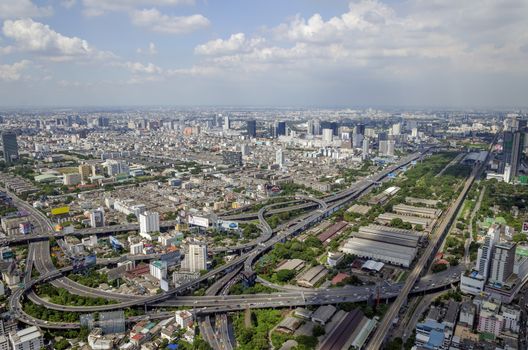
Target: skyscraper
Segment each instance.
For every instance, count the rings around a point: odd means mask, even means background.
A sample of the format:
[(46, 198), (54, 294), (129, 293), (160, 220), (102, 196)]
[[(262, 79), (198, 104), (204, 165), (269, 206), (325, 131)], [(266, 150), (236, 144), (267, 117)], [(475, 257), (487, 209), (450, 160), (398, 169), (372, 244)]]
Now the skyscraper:
[(139, 215), (140, 231), (140, 235), (145, 238), (151, 240), (152, 236), (149, 234), (153, 232), (160, 232), (159, 218), (159, 214), (156, 212), (145, 211), (147, 212), (142, 213)]
[(227, 114), (224, 118), (224, 122), (223, 129), (225, 131), (229, 130), (231, 128), (230, 119), (228, 115)]
[(478, 271), (480, 276), (482, 276), (484, 280), (488, 279), (490, 263), (493, 250), (496, 244), (499, 240), (500, 228), (496, 225), (492, 225), (489, 229), (487, 234), (482, 245), (478, 250), (477, 259), (477, 265), (476, 267)]
[(314, 133), (314, 120), (310, 120), (308, 121), (307, 122), (307, 134), (309, 135), (313, 135)]
[(286, 135), (286, 122), (282, 121), (276, 121), (273, 126), (273, 137), (276, 138), (282, 135)]
[(365, 160), (369, 157), (369, 140), (366, 136), (363, 140), (362, 145), (362, 159)]
[(313, 134), (316, 135), (320, 135), (321, 133), (321, 126), (320, 121), (316, 119), (316, 120), (313, 121)]
[(250, 120), (248, 121), (247, 122), (247, 133), (249, 137), (254, 138), (256, 137), (256, 120)]
[(491, 263), (489, 279), (488, 278), (489, 283), (494, 284), (498, 283), (502, 285), (506, 282), (513, 272), (513, 270), (515, 259), (516, 244), (509, 242), (503, 242), (495, 245), (492, 259)]
[(284, 164), (284, 155), (282, 149), (278, 149), (276, 152), (276, 164), (280, 166), (282, 168)]
[(328, 128), (326, 128), (322, 130), (323, 132), (323, 141), (329, 143), (331, 143), (333, 140), (333, 130)]
[(3, 153), (6, 164), (10, 164), (19, 157), (18, 146), (16, 134), (13, 132), (8, 131), (2, 133)]
[(194, 241), (189, 243), (185, 253), (185, 256), (181, 263), (182, 270), (193, 272), (199, 272), (207, 269), (207, 246), (205, 243), (198, 241)]

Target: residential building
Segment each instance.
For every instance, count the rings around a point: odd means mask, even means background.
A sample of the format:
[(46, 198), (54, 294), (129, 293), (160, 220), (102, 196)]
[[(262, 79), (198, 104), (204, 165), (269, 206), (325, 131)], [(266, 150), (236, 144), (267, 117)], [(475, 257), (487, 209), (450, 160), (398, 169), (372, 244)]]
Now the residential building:
[(14, 350), (40, 350), (44, 345), (43, 340), (43, 336), (39, 328), (35, 326), (29, 327), (9, 334), (11, 349)]
[(152, 240), (151, 233), (160, 231), (159, 213), (155, 212), (147, 211), (139, 215), (140, 229), (140, 235), (148, 240)]
[(166, 279), (167, 275), (167, 263), (166, 261), (156, 260), (157, 261), (152, 261), (149, 266), (150, 268), (150, 274), (154, 277), (159, 280), (164, 279)]
[(488, 281), (488, 283), (493, 284), (503, 285), (508, 279), (512, 274), (514, 266), (515, 260), (516, 243), (506, 242), (497, 243), (494, 248), (493, 255), (491, 263), (491, 269)]
[(204, 242), (194, 241), (188, 244), (186, 253), (181, 265), (182, 270), (193, 272), (199, 272), (207, 269), (207, 246)]
[(92, 228), (101, 227), (105, 226), (105, 221), (104, 210), (101, 206), (101, 208), (95, 209), (89, 212), (90, 225)]

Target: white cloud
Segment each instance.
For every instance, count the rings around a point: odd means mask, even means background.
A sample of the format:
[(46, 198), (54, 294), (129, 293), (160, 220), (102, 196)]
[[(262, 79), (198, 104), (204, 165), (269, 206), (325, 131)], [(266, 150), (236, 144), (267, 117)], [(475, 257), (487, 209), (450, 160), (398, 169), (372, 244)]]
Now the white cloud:
[(135, 51), (137, 51), (137, 53), (141, 54), (156, 55), (158, 52), (156, 45), (152, 42), (150, 42), (148, 46), (148, 48), (144, 49), (143, 48), (139, 48)]
[(31, 62), (27, 60), (24, 60), (17, 62), (10, 65), (6, 64), (0, 65), (0, 81), (16, 81), (20, 80), (23, 76), (22, 77), (22, 72), (29, 66)]
[(137, 62), (124, 62), (126, 63), (118, 64), (126, 68), (135, 74), (141, 73), (148, 74), (160, 74), (164, 71), (161, 68), (151, 63), (149, 63), (145, 65), (141, 63)]
[(50, 6), (46, 7), (40, 7), (36, 5), (30, 0), (0, 0), (0, 18), (5, 19), (9, 18), (32, 17), (40, 17), (49, 16), (54, 12)]
[(18, 20), (8, 20), (3, 23), (3, 33), (5, 37), (14, 41), (13, 50), (38, 53), (52, 60), (61, 61), (77, 58), (109, 58), (113, 56), (111, 53), (99, 51), (89, 45), (87, 41), (76, 37), (71, 37), (65, 36), (53, 30), (47, 25), (28, 19), (22, 19)]
[(144, 27), (156, 32), (175, 34), (181, 34), (190, 32), (207, 27), (210, 23), (208, 19), (199, 14), (187, 16), (171, 16), (163, 14), (159, 10), (152, 8), (153, 9), (136, 10), (131, 13), (131, 19), (133, 24), (140, 27)]
[(203, 55), (213, 55), (226, 54), (238, 52), (248, 52), (259, 46), (263, 44), (265, 40), (262, 38), (254, 38), (247, 40), (244, 33), (238, 33), (232, 34), (227, 40), (219, 39), (213, 40), (201, 45), (197, 46), (195, 49), (195, 53)]
[(84, 13), (89, 16), (97, 16), (102, 15), (108, 12), (117, 11), (123, 11), (127, 12), (135, 9), (138, 7), (163, 6), (175, 6), (183, 4), (193, 4), (195, 0), (83, 0)]

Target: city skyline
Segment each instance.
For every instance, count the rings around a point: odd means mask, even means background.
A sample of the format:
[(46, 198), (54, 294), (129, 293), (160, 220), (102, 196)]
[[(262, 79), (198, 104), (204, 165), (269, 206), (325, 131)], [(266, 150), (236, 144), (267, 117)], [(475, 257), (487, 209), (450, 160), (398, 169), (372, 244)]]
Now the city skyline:
[(476, 5), (468, 3), (419, 1), (299, 1), (250, 4), (239, 1), (221, 2), (162, 0), (108, 1), (104, 0), (34, 1), (1, 0), (0, 5), (0, 92), (4, 97), (0, 103), (1, 107), (62, 106), (180, 106), (358, 106), (386, 107), (423, 106), (438, 107), (517, 108), (526, 106), (525, 82), (528, 73), (524, 62), (528, 53), (526, 40), (528, 4), (522, 1), (483, 1)]

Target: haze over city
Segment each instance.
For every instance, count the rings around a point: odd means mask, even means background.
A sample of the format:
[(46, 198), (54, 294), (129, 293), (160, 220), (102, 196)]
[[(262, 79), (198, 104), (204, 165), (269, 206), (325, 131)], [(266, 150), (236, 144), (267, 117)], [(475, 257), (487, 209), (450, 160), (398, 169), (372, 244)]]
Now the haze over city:
[(526, 107), (528, 43), (528, 3), (522, 0), (444, 1), (409, 0), (405, 1), (328, 1), (308, 0), (251, 2), (239, 0), (217, 1), (183, 0), (34, 0), (1, 0), (0, 5), (0, 106), (104, 106), (149, 105), (340, 106), (382, 107), (393, 106), (472, 107)]

